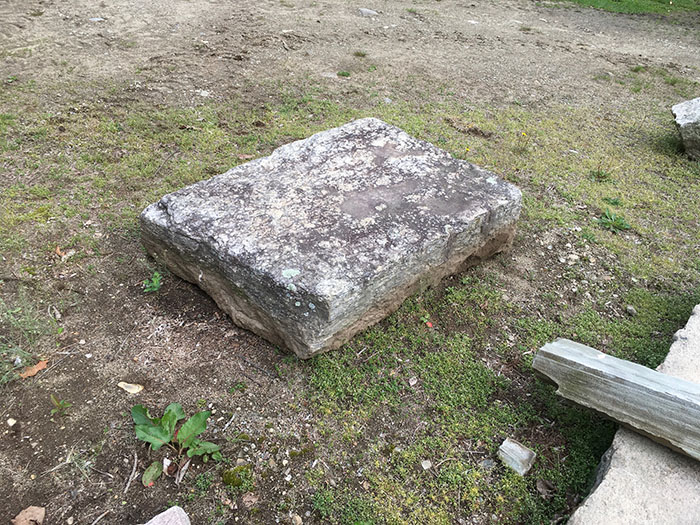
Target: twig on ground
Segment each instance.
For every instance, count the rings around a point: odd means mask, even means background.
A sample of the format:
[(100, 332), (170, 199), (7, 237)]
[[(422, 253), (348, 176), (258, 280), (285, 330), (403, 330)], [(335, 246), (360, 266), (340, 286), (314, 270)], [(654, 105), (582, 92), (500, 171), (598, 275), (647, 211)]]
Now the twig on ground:
[(48, 372), (54, 368), (63, 361), (75, 353), (72, 351), (67, 353), (66, 354), (66, 355), (54, 363), (49, 367), (43, 371), (41, 373), (41, 377), (44, 377)]
[(89, 468), (94, 471), (103, 475), (105, 475), (113, 479), (114, 477), (113, 475), (107, 472), (102, 471), (92, 466), (88, 465)]
[(138, 325), (136, 324), (135, 323), (131, 330), (124, 338), (121, 342), (119, 347), (117, 351), (118, 354), (122, 349), (124, 345), (134, 331)]
[[(241, 372), (244, 376), (253, 382), (260, 387), (262, 387), (262, 384), (252, 377), (246, 373), (244, 368), (240, 361), (239, 361), (238, 365)], [(251, 364), (244, 360), (246, 364)]]
[(60, 468), (71, 463), (71, 461), (73, 453), (75, 447), (72, 447), (70, 451), (69, 451), (65, 461), (52, 468), (48, 470), (43, 472), (42, 475), (44, 475), (52, 472), (59, 469)]
[(277, 377), (276, 375), (253, 363), (252, 363), (242, 356), (239, 356), (240, 359), (248, 365), (262, 372), (270, 377), (274, 379)]
[(439, 466), (448, 461), (456, 461), (457, 459), (458, 458), (454, 458), (450, 457), (452, 458), (446, 458), (437, 463), (434, 468), (437, 469)]
[(131, 473), (128, 479), (125, 487), (123, 493), (126, 494), (132, 482), (135, 477), (136, 470), (138, 458), (136, 452), (134, 452), (134, 462)]
[(233, 421), (235, 417), (235, 413), (234, 413), (226, 424), (222, 430), (222, 433), (226, 431)]
[(155, 178), (160, 171), (165, 165), (177, 152), (178, 151), (172, 151), (169, 156), (165, 159), (153, 174), (152, 177)]
[(95, 519), (92, 523), (91, 525), (95, 525), (104, 517), (108, 514), (109, 514), (110, 510), (108, 510), (106, 511)]
[(248, 379), (254, 383), (258, 386), (262, 388), (262, 384), (255, 379), (251, 376), (246, 373), (242, 368), (242, 365), (241, 368), (241, 373)]

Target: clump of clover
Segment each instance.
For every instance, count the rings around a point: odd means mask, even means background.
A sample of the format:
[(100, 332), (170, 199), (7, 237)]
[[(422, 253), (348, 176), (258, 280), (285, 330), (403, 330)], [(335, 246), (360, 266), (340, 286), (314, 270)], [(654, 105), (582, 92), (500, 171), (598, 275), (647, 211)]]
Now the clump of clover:
[(184, 472), (192, 457), (200, 456), (205, 463), (211, 458), (216, 461), (223, 459), (218, 444), (201, 440), (197, 437), (207, 429), (207, 421), (211, 414), (211, 411), (202, 411), (195, 414), (178, 427), (179, 422), (187, 418), (181, 404), (173, 403), (167, 406), (162, 417), (158, 418), (153, 418), (146, 407), (139, 405), (134, 406), (131, 411), (136, 437), (141, 440), (150, 444), (152, 450), (157, 451), (163, 447), (167, 448), (176, 455), (175, 461), (155, 461), (147, 468), (142, 477), (143, 486), (151, 486), (163, 471), (163, 465), (172, 465), (166, 473), (171, 476), (177, 471)]

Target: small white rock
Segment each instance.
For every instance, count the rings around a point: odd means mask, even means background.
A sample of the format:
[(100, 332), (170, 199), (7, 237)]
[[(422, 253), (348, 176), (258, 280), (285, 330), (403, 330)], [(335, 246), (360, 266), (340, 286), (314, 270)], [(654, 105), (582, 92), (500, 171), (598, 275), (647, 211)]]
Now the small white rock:
[(7, 421), (7, 425), (10, 427), (12, 427), (18, 422), (15, 419), (11, 418), (10, 417)]
[(427, 471), (428, 470), (432, 468), (432, 462), (429, 460), (423, 460), (421, 463), (422, 468)]
[(373, 10), (365, 8), (359, 8), (359, 12), (361, 16), (366, 17), (373, 17), (378, 16), (379, 13)]
[(505, 465), (516, 471), (519, 475), (524, 476), (531, 469), (536, 457), (536, 453), (518, 442), (507, 438), (498, 449), (498, 456)]

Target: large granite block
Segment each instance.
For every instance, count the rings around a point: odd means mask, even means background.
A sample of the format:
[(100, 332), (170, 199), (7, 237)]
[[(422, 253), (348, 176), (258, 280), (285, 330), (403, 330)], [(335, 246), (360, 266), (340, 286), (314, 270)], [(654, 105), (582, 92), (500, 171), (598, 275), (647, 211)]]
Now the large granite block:
[(341, 345), (357, 332), (389, 315), (412, 293), (504, 248), (511, 241), (521, 207), (521, 193), (517, 188), (485, 170), (468, 163), (379, 120), (368, 117), (281, 147), (269, 156), (238, 166), (223, 174), (167, 195), (141, 214), (142, 240), (148, 251), (181, 277), (201, 286), (237, 324), (291, 350), (303, 359)]
[(671, 108), (687, 155), (692, 159), (700, 161), (700, 98), (696, 98), (675, 105)]

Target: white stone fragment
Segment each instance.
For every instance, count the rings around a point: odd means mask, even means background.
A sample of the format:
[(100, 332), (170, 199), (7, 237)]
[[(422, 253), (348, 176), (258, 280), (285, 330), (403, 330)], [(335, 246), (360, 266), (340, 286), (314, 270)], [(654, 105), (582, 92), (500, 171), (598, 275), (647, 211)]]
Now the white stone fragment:
[(181, 507), (177, 506), (173, 506), (153, 518), (144, 525), (192, 525), (187, 515)]
[(672, 111), (687, 155), (692, 159), (700, 161), (700, 97), (677, 104), (672, 107)]
[(520, 475), (524, 477), (531, 468), (536, 458), (536, 453), (518, 442), (509, 438), (507, 438), (498, 449), (498, 456), (506, 466), (511, 468)]
[(359, 8), (358, 10), (360, 15), (364, 17), (374, 17), (378, 16), (379, 12), (366, 8)]

